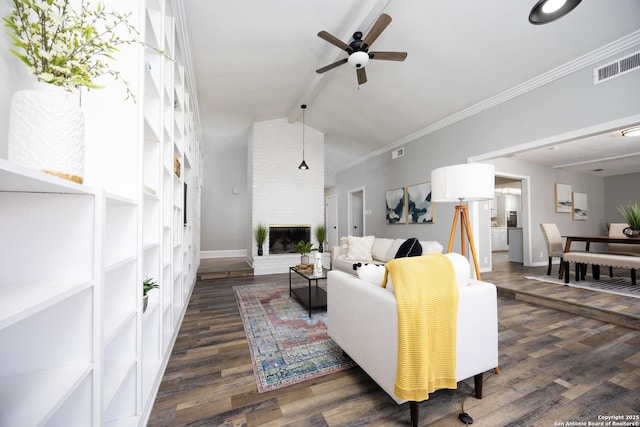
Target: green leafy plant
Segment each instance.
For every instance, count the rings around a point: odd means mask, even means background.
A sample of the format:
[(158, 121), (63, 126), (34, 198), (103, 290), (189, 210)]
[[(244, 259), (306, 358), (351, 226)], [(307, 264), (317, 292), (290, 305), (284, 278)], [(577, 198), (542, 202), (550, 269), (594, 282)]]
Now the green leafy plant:
[(618, 207), (618, 211), (627, 224), (632, 228), (636, 229), (640, 229), (640, 207), (637, 202), (630, 202), (626, 205), (621, 205)]
[[(109, 67), (109, 61), (113, 59), (112, 54), (119, 50), (119, 46), (126, 45), (136, 42), (137, 30), (127, 22), (131, 13), (106, 12), (102, 3), (98, 3), (95, 9), (90, 7), (87, 1), (81, 0), (80, 8), (70, 7), (70, 0), (13, 0), (13, 8), (8, 17), (3, 18), (15, 48), (10, 51), (29, 67), (29, 71), (40, 81), (59, 86), (69, 90), (76, 89), (83, 86), (92, 89), (102, 88), (93, 81), (102, 75), (110, 75), (125, 84), (128, 98), (134, 98), (126, 82), (118, 71)], [(127, 38), (122, 38), (119, 34), (123, 34)]]
[(326, 227), (324, 224), (320, 225), (316, 228), (315, 233), (317, 239), (320, 245), (321, 245), (325, 242), (327, 231)]
[(149, 291), (153, 289), (159, 288), (159, 286), (157, 282), (152, 278), (146, 278), (143, 282), (143, 296), (146, 296)]
[(255, 230), (255, 234), (254, 236), (256, 240), (258, 246), (263, 246), (265, 242), (267, 237), (268, 229), (264, 224), (258, 224)]
[(312, 242), (305, 242), (301, 239), (299, 242), (294, 245), (294, 247), (298, 253), (299, 252), (303, 256), (308, 254), (312, 251), (317, 249), (313, 248)]

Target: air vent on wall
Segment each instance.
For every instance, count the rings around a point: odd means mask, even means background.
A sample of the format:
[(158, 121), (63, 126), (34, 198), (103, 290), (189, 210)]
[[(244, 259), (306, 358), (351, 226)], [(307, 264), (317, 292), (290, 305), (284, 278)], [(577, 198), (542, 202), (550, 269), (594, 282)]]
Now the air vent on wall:
[(624, 58), (620, 59), (593, 70), (594, 84), (598, 84), (634, 70), (640, 68), (640, 52), (637, 52)]
[(396, 150), (392, 151), (392, 159), (395, 159), (404, 156), (404, 149), (403, 147)]

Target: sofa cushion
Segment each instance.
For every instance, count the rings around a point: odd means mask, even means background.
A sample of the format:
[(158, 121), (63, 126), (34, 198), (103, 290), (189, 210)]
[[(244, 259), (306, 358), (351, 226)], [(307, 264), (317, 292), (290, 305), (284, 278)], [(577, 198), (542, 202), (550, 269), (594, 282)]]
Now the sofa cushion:
[(412, 238), (405, 240), (398, 249), (394, 257), (395, 258), (399, 258), (419, 256), (422, 254), (422, 247), (420, 243), (417, 238)]
[(420, 243), (422, 247), (422, 254), (435, 253), (442, 253), (442, 252), (444, 248), (443, 247), (439, 242), (435, 241), (420, 241)]
[(393, 239), (383, 238), (375, 238), (373, 244), (371, 252), (372, 254), (372, 258), (379, 261), (386, 262), (390, 260), (388, 257), (391, 247), (394, 241)]
[(355, 237), (357, 236), (348, 236), (348, 249), (347, 258), (352, 260), (365, 261), (373, 260), (371, 253), (371, 251), (375, 237), (373, 236)]

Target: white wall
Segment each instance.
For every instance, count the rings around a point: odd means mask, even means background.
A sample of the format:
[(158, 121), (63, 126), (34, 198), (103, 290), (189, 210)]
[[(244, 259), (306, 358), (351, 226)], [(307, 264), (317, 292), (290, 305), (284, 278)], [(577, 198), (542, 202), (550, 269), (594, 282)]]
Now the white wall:
[[(309, 224), (312, 228), (312, 241), (314, 237), (313, 229), (324, 222), (324, 135), (307, 125), (305, 129), (305, 159), (310, 169), (301, 171), (298, 167), (302, 160), (302, 122), (288, 123), (285, 118), (254, 123), (249, 144), (250, 171), (249, 176), (251, 211), (252, 216), (247, 229), (247, 247), (251, 248), (248, 254), (256, 254), (257, 250), (252, 231), (260, 222), (266, 225)], [(268, 254), (268, 239), (263, 250)]]
[[(5, 32), (4, 22), (2, 22), (2, 31), (0, 35), (0, 80), (3, 84), (0, 84), (0, 157), (6, 159), (8, 151), (8, 128), (11, 99), (14, 93), (19, 90), (30, 88), (35, 80), (28, 72), (26, 66), (16, 57), (8, 50), (12, 47), (12, 41)], [(10, 8), (10, 1), (0, 1), (0, 17), (4, 17), (8, 16)]]
[[(452, 205), (435, 204), (434, 224), (387, 225), (385, 221), (384, 196), (386, 190), (429, 181), (431, 170), (444, 165), (466, 163), (468, 158), (547, 138), (638, 114), (640, 110), (640, 97), (628, 95), (640, 88), (640, 72), (633, 72), (596, 86), (592, 83), (592, 68), (598, 65), (590, 65), (579, 71), (425, 136), (405, 145), (405, 156), (392, 161), (390, 152), (366, 160), (350, 169), (338, 172), (335, 192), (338, 197), (340, 234), (344, 235), (347, 222), (347, 193), (351, 188), (366, 187), (366, 209), (373, 211), (366, 219), (366, 233), (383, 237), (418, 237), (422, 240), (435, 240), (447, 245), (454, 210)], [(562, 172), (550, 169), (543, 173), (549, 182), (568, 180), (576, 183), (575, 190), (589, 193), (589, 222), (573, 226), (591, 228), (595, 233), (605, 220), (604, 205), (604, 180), (583, 175), (567, 176)], [(539, 183), (531, 187), (531, 199), (536, 202), (553, 194), (553, 187)], [(532, 236), (532, 262), (538, 262), (540, 250), (546, 251), (542, 238), (534, 232)], [(531, 223), (537, 225), (549, 210), (545, 207), (538, 212), (534, 202)], [(488, 253), (490, 235), (486, 235), (480, 243), (479, 252)], [(603, 65), (614, 58), (603, 58)], [(481, 255), (481, 269), (485, 266)], [(510, 171), (517, 174), (519, 168)]]
[(607, 177), (605, 180), (605, 221), (609, 223), (614, 222), (624, 222), (617, 209), (618, 206), (628, 204), (630, 201), (640, 203), (640, 173), (636, 173)]
[(246, 233), (247, 225), (250, 219), (250, 205), (247, 182), (247, 146), (236, 148), (231, 147), (227, 150), (208, 154), (204, 159), (205, 165), (203, 172), (202, 204), (201, 249), (211, 257), (233, 256), (244, 256), (246, 252)]

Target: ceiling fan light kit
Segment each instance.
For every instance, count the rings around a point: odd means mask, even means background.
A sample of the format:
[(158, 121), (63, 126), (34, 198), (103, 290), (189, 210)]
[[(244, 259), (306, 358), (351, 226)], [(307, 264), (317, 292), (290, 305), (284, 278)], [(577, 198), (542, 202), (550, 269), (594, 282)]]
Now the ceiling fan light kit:
[(539, 0), (531, 10), (529, 17), (529, 23), (536, 25), (545, 24), (556, 20), (569, 13), (580, 4), (581, 0)]
[(640, 136), (640, 126), (636, 126), (638, 127), (634, 127), (626, 129), (621, 131), (622, 136), (626, 137), (639, 136)]
[(343, 64), (348, 63), (356, 70), (358, 83), (360, 85), (366, 83), (367, 79), (365, 69), (365, 67), (370, 59), (377, 60), (405, 61), (407, 54), (406, 52), (369, 52), (369, 48), (391, 21), (391, 17), (386, 14), (381, 14), (371, 28), (368, 34), (363, 37), (363, 32), (357, 31), (353, 34), (353, 41), (348, 44), (342, 41), (336, 37), (325, 31), (319, 31), (318, 36), (324, 40), (345, 51), (349, 56), (326, 66), (315, 71), (320, 74), (326, 72)]

